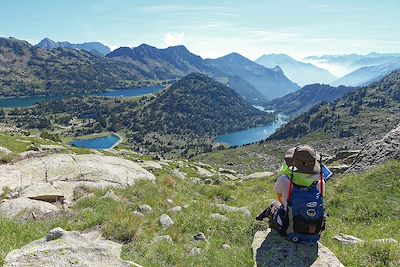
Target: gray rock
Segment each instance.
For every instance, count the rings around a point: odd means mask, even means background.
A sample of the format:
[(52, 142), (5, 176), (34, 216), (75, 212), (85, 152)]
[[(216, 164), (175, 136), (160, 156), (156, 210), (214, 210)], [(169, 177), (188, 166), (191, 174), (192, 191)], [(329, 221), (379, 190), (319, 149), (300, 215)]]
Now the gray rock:
[(66, 148), (60, 145), (41, 145), (39, 146), (40, 150), (44, 151), (48, 151), (53, 153), (58, 152), (59, 152), (66, 149)]
[(1, 154), (5, 155), (12, 154), (12, 151), (4, 147), (0, 146), (0, 155), (3, 155)]
[(345, 245), (355, 245), (359, 244), (364, 243), (364, 240), (358, 238), (350, 235), (340, 234), (339, 235), (335, 235), (333, 238), (333, 240), (337, 241), (342, 244)]
[(152, 241), (155, 243), (167, 243), (172, 244), (174, 243), (172, 239), (169, 235), (164, 235), (162, 236), (158, 236)]
[(115, 194), (113, 191), (114, 190), (109, 190), (111, 191), (108, 191), (105, 195), (100, 198), (103, 199), (110, 199), (118, 202), (119, 200), (120, 202), (120, 198), (116, 195)]
[(142, 161), (144, 162), (140, 162), (139, 165), (146, 169), (153, 170), (161, 169), (163, 168), (161, 164), (157, 162), (153, 161)]
[(201, 249), (196, 247), (195, 248), (191, 248), (188, 254), (190, 256), (197, 256), (201, 254)]
[(202, 184), (203, 181), (201, 179), (197, 178), (191, 178), (190, 181), (194, 184)]
[[(111, 187), (118, 188), (132, 186), (137, 180), (144, 180), (155, 181), (155, 176), (132, 161), (115, 157), (94, 155), (90, 154), (81, 155), (65, 154), (53, 154), (42, 157), (26, 159), (12, 164), (0, 165), (0, 176), (1, 178), (0, 195), (6, 186), (13, 191), (18, 191), (24, 188), (26, 192), (31, 192), (30, 188), (34, 187), (38, 184), (48, 184), (61, 195), (65, 196), (65, 202), (69, 205), (73, 203), (74, 188), (82, 186), (93, 189), (103, 189)], [(47, 188), (43, 186), (40, 188)]]
[(229, 169), (221, 168), (221, 167), (217, 170), (221, 173), (227, 174), (231, 174), (233, 175), (237, 174), (237, 171)]
[(174, 203), (172, 199), (166, 199), (167, 203), (172, 204)]
[(171, 171), (171, 174), (177, 178), (183, 180), (187, 179), (187, 174), (183, 172), (176, 169), (175, 169)]
[(78, 232), (73, 231), (69, 232), (59, 228), (51, 230), (47, 237), (30, 243), (18, 249), (12, 251), (4, 258), (4, 267), (11, 267), (18, 266), (22, 267), (35, 266), (47, 267), (58, 266), (62, 267), (73, 266), (91, 267), (100, 266), (111, 266), (122, 267), (135, 266), (140, 267), (136, 263), (123, 260), (120, 257), (122, 245), (108, 240), (103, 240), (99, 238), (91, 239), (89, 235), (84, 235)]
[(341, 164), (339, 165), (330, 165), (329, 168), (333, 173), (338, 174), (343, 173), (348, 170), (350, 166), (345, 164)]
[(214, 182), (213, 184), (218, 185), (220, 185), (224, 183), (223, 179), (219, 178), (217, 178)]
[(208, 178), (204, 180), (204, 184), (212, 184), (213, 182), (213, 180)]
[(162, 214), (160, 218), (160, 223), (163, 228), (167, 228), (171, 227), (174, 223), (174, 221), (166, 214)]
[(144, 214), (140, 212), (136, 211), (133, 211), (132, 213), (137, 216), (142, 217), (144, 216)]
[(321, 266), (338, 267), (344, 267), (331, 251), (320, 243), (316, 244), (296, 244), (282, 237), (276, 232), (269, 229), (266, 231), (259, 231), (255, 234), (252, 245), (253, 252), (254, 266), (264, 267), (275, 266), (295, 267), (302, 266), (323, 267)]
[(43, 182), (39, 182), (41, 183), (36, 183), (29, 186), (20, 191), (19, 194), (20, 197), (26, 197), (31, 199), (45, 201), (51, 203), (53, 203), (58, 202), (63, 203), (65, 198), (61, 189), (56, 187), (49, 183)]
[(225, 244), (222, 245), (222, 248), (225, 250), (227, 250), (231, 248), (230, 245), (225, 243)]
[(216, 174), (210, 171), (208, 171), (208, 170), (198, 166), (194, 166), (196, 169), (199, 175), (203, 177), (205, 176), (206, 177), (211, 177), (215, 175)]
[(205, 234), (201, 232), (197, 234), (193, 236), (193, 237), (195, 241), (199, 241), (208, 243), (208, 241), (205, 235), (203, 235)]
[(58, 207), (52, 204), (42, 201), (34, 200), (23, 197), (19, 198), (13, 199), (3, 201), (0, 205), (0, 216), (2, 216), (11, 219), (18, 219), (16, 218), (25, 219), (39, 219), (51, 213), (55, 213), (60, 211)]
[(222, 212), (238, 212), (243, 214), (243, 216), (248, 218), (251, 217), (251, 214), (248, 208), (246, 207), (235, 207), (224, 204), (216, 204), (216, 207)]
[(170, 211), (174, 213), (178, 213), (182, 211), (182, 207), (181, 206), (177, 206), (170, 209)]
[(243, 178), (243, 180), (260, 179), (266, 178), (275, 174), (272, 172), (258, 172), (256, 173), (255, 173), (248, 175), (247, 176)]
[(373, 240), (374, 243), (378, 243), (391, 244), (398, 244), (398, 241), (392, 238), (385, 238), (383, 239), (377, 239)]
[(152, 207), (146, 204), (143, 204), (139, 206), (137, 210), (139, 212), (145, 214), (151, 213), (153, 211)]
[(354, 172), (364, 171), (369, 169), (377, 165), (385, 162), (392, 159), (400, 160), (400, 124), (398, 126), (385, 135), (382, 139), (370, 142), (366, 145), (358, 155), (354, 162), (347, 172), (349, 173)]
[(325, 161), (326, 164), (328, 164), (332, 163), (336, 161), (345, 160), (345, 159), (349, 160), (349, 158), (353, 158), (357, 156), (360, 152), (360, 150), (340, 150), (335, 156), (327, 158)]
[(57, 228), (55, 228), (50, 231), (46, 237), (46, 241), (50, 241), (55, 240), (62, 237), (63, 236), (67, 234), (67, 232), (63, 229), (59, 227)]
[(211, 214), (210, 215), (210, 219), (211, 219), (215, 221), (227, 221), (230, 219), (224, 215), (217, 213), (213, 213)]

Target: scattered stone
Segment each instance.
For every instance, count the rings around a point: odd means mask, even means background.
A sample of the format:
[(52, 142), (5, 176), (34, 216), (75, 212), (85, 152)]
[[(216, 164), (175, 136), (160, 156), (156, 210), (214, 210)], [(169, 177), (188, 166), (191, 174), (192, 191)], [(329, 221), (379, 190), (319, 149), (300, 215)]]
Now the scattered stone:
[(12, 154), (12, 151), (4, 147), (0, 146), (0, 156), (1, 154), (5, 155)]
[(30, 243), (20, 248), (12, 251), (4, 258), (4, 267), (23, 266), (39, 266), (43, 267), (62, 266), (84, 266), (88, 267), (103, 266), (108, 266), (125, 267), (132, 266), (141, 267), (138, 264), (120, 259), (122, 245), (114, 242), (97, 238), (91, 239), (89, 235), (85, 235), (75, 231), (66, 231), (61, 228), (57, 228), (50, 231), (47, 237)]
[(40, 145), (39, 147), (41, 151), (48, 151), (52, 153), (60, 152), (61, 151), (66, 149), (66, 148), (60, 145)]
[(39, 219), (44, 217), (48, 214), (58, 212), (60, 211), (58, 207), (54, 205), (47, 202), (36, 200), (29, 199), (24, 197), (14, 199), (6, 200), (0, 203), (0, 215), (7, 218), (12, 219), (21, 219), (25, 220), (32, 219)]
[(170, 209), (170, 211), (174, 213), (178, 213), (181, 212), (182, 208), (181, 206), (177, 206)]
[(204, 180), (204, 184), (212, 184), (213, 182), (213, 180), (209, 178), (208, 178)]
[(154, 170), (155, 169), (161, 169), (163, 168), (161, 164), (157, 162), (153, 161), (144, 161), (138, 164), (140, 165), (140, 166), (146, 169)]
[(193, 248), (190, 250), (188, 255), (191, 256), (197, 256), (201, 254), (201, 249), (196, 247), (194, 248)]
[(208, 241), (205, 235), (203, 235), (205, 234), (201, 232), (193, 236), (194, 240), (196, 241), (200, 241), (208, 243)]
[(358, 238), (350, 235), (340, 234), (339, 235), (335, 235), (333, 238), (333, 240), (335, 240), (344, 245), (355, 245), (359, 244), (364, 243), (364, 240)]
[(142, 204), (141, 206), (140, 204), (137, 210), (139, 212), (143, 214), (147, 214), (152, 212), (153, 208), (152, 210), (152, 207), (146, 204)]
[(216, 204), (216, 207), (220, 209), (221, 212), (238, 212), (242, 213), (244, 217), (251, 217), (251, 214), (248, 208), (246, 207), (237, 207), (229, 206), (225, 204)]
[(392, 238), (385, 238), (383, 239), (376, 239), (372, 241), (376, 243), (392, 244), (398, 244), (398, 241)]
[(219, 178), (217, 178), (214, 182), (213, 184), (216, 185), (220, 185), (224, 183), (223, 179)]
[(178, 170), (179, 169), (175, 169), (171, 171), (171, 174), (175, 176), (177, 178), (183, 180), (187, 179), (187, 174)]
[(50, 241), (55, 240), (62, 237), (63, 236), (67, 233), (65, 230), (59, 227), (52, 229), (48, 234), (46, 238), (46, 241)]
[(191, 182), (194, 184), (202, 184), (203, 181), (201, 179), (197, 178), (191, 178)]
[(220, 173), (228, 174), (232, 174), (233, 175), (237, 174), (237, 171), (229, 169), (225, 169), (220, 167), (218, 170)]
[(28, 146), (27, 150), (32, 151), (40, 152), (42, 150), (40, 148), (32, 144)]
[(203, 168), (195, 165), (195, 169), (196, 168), (199, 175), (202, 176), (210, 177), (214, 176), (214, 173), (211, 172), (206, 169)]
[(110, 199), (118, 202), (119, 200), (120, 202), (120, 198), (116, 195), (115, 194), (113, 191), (114, 190), (109, 190), (111, 191), (108, 191), (105, 195), (100, 198), (103, 199)]
[(224, 215), (217, 213), (213, 213), (211, 214), (210, 215), (210, 219), (214, 220), (215, 221), (227, 221), (230, 219)]
[(336, 267), (345, 267), (335, 256), (330, 250), (318, 242), (313, 244), (300, 244), (294, 243), (285, 238), (280, 236), (277, 232), (270, 229), (270, 228), (266, 231), (257, 231), (255, 234), (252, 245), (253, 253), (253, 257), (255, 264), (254, 266), (262, 267), (273, 266), (284, 266), (293, 267), (302, 266), (319, 267), (323, 266)]
[(272, 172), (258, 172), (256, 173), (255, 173), (248, 175), (243, 178), (244, 180), (257, 179), (261, 179), (266, 178), (275, 174)]
[(166, 200), (169, 204), (173, 204), (174, 203), (172, 199), (168, 199)]
[(167, 228), (171, 227), (174, 223), (174, 221), (166, 214), (162, 214), (160, 218), (160, 223), (163, 228)]
[(189, 208), (190, 205), (188, 204), (184, 204), (183, 207), (185, 209)]
[(240, 179), (238, 177), (232, 174), (225, 173), (224, 175), (223, 173), (224, 176), (231, 180), (235, 180)]
[(133, 214), (137, 216), (142, 217), (144, 216), (144, 214), (138, 211), (133, 211)]
[(158, 236), (152, 241), (155, 243), (167, 243), (172, 244), (174, 243), (172, 239), (169, 235), (164, 235), (162, 236)]
[(225, 243), (225, 244), (222, 245), (222, 247), (225, 251), (226, 250), (230, 249), (230, 245)]

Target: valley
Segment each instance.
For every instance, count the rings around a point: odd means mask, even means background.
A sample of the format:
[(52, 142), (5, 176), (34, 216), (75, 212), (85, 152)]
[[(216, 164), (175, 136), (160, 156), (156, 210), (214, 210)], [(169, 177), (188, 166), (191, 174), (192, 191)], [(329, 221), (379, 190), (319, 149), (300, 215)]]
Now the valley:
[[(0, 266), (51, 266), (65, 261), (67, 266), (90, 266), (100, 262), (111, 266), (263, 266), (270, 262), (293, 262), (287, 249), (288, 241), (272, 233), (267, 221), (256, 221), (255, 217), (275, 199), (274, 184), (288, 149), (306, 143), (322, 153), (323, 161), (334, 174), (327, 184), (325, 203), (329, 215), (313, 261), (335, 266), (396, 266), (400, 264), (400, 217), (400, 152), (400, 73), (395, 64), (398, 54), (365, 54), (310, 56), (300, 61), (284, 54), (265, 54), (254, 61), (236, 52), (213, 58), (203, 58), (180, 45), (158, 48), (147, 44), (111, 49), (99, 42), (59, 42), (46, 38), (35, 45), (13, 38), (0, 38), (0, 188)], [(301, 251), (306, 245), (289, 243)], [(300, 265), (306, 265), (303, 259), (297, 259)], [(342, 71), (330, 71), (339, 66)]]

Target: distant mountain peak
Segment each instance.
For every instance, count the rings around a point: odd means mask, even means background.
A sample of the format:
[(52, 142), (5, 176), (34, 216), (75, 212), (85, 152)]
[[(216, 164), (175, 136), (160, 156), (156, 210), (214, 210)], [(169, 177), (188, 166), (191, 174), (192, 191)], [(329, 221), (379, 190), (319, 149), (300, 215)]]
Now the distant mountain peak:
[(35, 46), (37, 47), (46, 50), (50, 50), (58, 48), (66, 48), (80, 50), (84, 50), (91, 53), (105, 55), (109, 53), (111, 51), (109, 47), (104, 45), (98, 41), (94, 42), (87, 42), (74, 44), (66, 41), (60, 42), (56, 42), (47, 37), (43, 39)]

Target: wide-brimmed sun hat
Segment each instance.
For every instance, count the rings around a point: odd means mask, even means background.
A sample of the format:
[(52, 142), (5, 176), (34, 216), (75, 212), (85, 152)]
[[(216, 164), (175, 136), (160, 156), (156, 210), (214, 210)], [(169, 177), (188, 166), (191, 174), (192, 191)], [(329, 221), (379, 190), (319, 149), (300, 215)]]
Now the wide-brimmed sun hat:
[(303, 173), (310, 174), (315, 174), (320, 173), (321, 169), (320, 162), (320, 155), (315, 149), (308, 145), (301, 145), (303, 146), (298, 146), (290, 149), (286, 152), (285, 156), (285, 160), (286, 164), (290, 167), (294, 166), (296, 171)]

